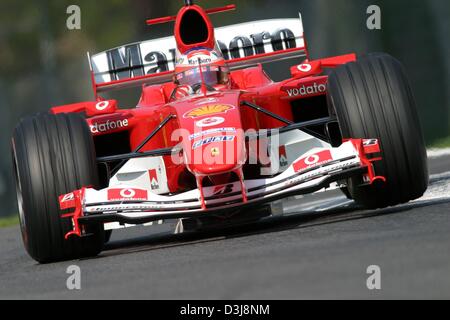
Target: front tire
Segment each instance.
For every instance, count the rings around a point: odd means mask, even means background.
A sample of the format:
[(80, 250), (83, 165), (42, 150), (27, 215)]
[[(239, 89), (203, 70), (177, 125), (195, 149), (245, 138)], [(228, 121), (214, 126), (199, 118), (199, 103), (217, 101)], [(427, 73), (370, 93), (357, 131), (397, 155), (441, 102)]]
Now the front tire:
[(32, 258), (39, 262), (44, 263), (97, 255), (102, 249), (104, 238), (103, 228), (99, 226), (91, 227), (87, 230), (88, 236), (79, 238), (73, 236), (65, 241), (64, 236), (67, 232), (72, 230), (72, 223), (70, 218), (61, 218), (58, 197), (85, 186), (98, 186), (98, 175), (93, 140), (85, 120), (79, 114), (39, 114), (21, 121), (15, 129), (12, 140), (13, 158), (15, 170), (17, 194), (22, 235), (25, 247)]
[(380, 143), (382, 161), (375, 162), (375, 174), (386, 177), (386, 183), (369, 185), (364, 185), (361, 178), (353, 178), (348, 181), (348, 191), (352, 198), (359, 204), (367, 208), (380, 208), (397, 205), (421, 197), (427, 188), (429, 179), (427, 163), (426, 149), (412, 92), (400, 62), (386, 54), (373, 54), (342, 66), (336, 69), (330, 74), (328, 82), (328, 99), (337, 116), (343, 138), (378, 138)]

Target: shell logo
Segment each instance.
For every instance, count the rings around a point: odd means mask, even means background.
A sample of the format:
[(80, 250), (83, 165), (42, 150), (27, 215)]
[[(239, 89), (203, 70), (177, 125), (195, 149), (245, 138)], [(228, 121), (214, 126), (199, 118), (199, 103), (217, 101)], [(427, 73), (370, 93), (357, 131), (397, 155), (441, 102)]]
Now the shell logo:
[(196, 118), (206, 116), (215, 115), (213, 114), (225, 113), (229, 110), (234, 108), (235, 107), (231, 105), (221, 104), (212, 104), (193, 109), (186, 113), (185, 113), (184, 117), (187, 118), (187, 117)]

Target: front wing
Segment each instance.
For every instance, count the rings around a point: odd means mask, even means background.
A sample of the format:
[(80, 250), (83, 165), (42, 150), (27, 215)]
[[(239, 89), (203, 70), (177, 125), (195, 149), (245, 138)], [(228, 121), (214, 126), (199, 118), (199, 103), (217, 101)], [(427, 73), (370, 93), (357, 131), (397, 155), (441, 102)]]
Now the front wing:
[[(197, 189), (174, 195), (159, 195), (152, 193), (150, 189), (142, 189), (127, 185), (116, 186), (98, 190), (91, 188), (83, 188), (60, 197), (60, 208), (65, 211), (73, 209), (73, 212), (63, 214), (61, 218), (72, 218), (74, 230), (66, 234), (66, 238), (72, 235), (83, 236), (83, 225), (91, 223), (102, 223), (115, 222), (133, 224), (141, 224), (161, 220), (183, 218), (199, 216), (211, 213), (217, 214), (250, 206), (256, 206), (294, 195), (312, 193), (327, 187), (332, 183), (358, 175), (362, 176), (367, 183), (385, 179), (374, 174), (373, 161), (381, 161), (380, 157), (367, 156), (381, 152), (377, 139), (353, 139), (345, 142), (338, 148), (316, 148), (301, 156), (286, 170), (277, 176), (228, 184)], [(245, 193), (246, 197), (241, 196)]]

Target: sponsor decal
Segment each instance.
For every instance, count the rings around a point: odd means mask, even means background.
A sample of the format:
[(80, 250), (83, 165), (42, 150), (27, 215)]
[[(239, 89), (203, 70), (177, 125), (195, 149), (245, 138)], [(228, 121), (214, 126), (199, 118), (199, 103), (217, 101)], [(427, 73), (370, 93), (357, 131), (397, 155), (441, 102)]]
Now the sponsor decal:
[(228, 128), (218, 128), (210, 129), (196, 133), (192, 134), (189, 136), (189, 140), (193, 140), (200, 137), (212, 134), (214, 134), (226, 132), (232, 132), (232, 133), (236, 132), (236, 128), (232, 128), (230, 127)]
[[(92, 57), (93, 64), (103, 72), (108, 73), (108, 78), (102, 81), (113, 81), (169, 71), (174, 69), (175, 63), (179, 64), (198, 63), (197, 57), (177, 57), (176, 50), (176, 44), (173, 38), (163, 38), (131, 44), (109, 50)], [(297, 21), (292, 23), (285, 21), (279, 23), (269, 24), (265, 21), (248, 24), (248, 28), (236, 27), (218, 28), (215, 32), (220, 54), (226, 60), (249, 57), (254, 55), (281, 51), (292, 48), (297, 48), (303, 45), (301, 24)], [(201, 55), (202, 63), (207, 63), (216, 59), (213, 55)], [(98, 67), (105, 64), (107, 68)]]
[(319, 152), (302, 158), (295, 162), (293, 166), (295, 172), (299, 172), (318, 166), (325, 164), (333, 160), (331, 153), (328, 149), (323, 151)]
[(211, 156), (214, 157), (218, 156), (220, 155), (220, 151), (219, 148), (215, 147), (214, 146), (211, 150)]
[(324, 84), (319, 84), (315, 83), (311, 85), (304, 85), (298, 88), (294, 88), (286, 90), (286, 91), (290, 97), (302, 96), (306, 96), (318, 94), (327, 92), (326, 91), (326, 85)]
[(188, 65), (198, 65), (199, 63), (199, 58), (201, 64), (209, 64), (213, 61), (210, 55), (204, 54), (196, 54), (188, 58)]
[(232, 193), (234, 189), (234, 185), (232, 184), (227, 184), (229, 185), (218, 186), (214, 187), (213, 191), (213, 195), (223, 195), (227, 194)]
[(62, 195), (59, 197), (60, 209), (63, 210), (71, 208), (74, 208), (76, 205), (75, 201), (75, 197), (74, 192), (63, 195)]
[(279, 163), (281, 168), (287, 167), (288, 163), (286, 151), (286, 149), (284, 145), (279, 147)]
[(161, 209), (166, 207), (163, 205), (150, 204), (140, 205), (134, 204), (132, 205), (117, 205), (107, 206), (97, 207), (87, 208), (88, 213), (89, 212), (102, 212), (113, 211), (115, 212), (123, 210), (144, 210)]
[(378, 143), (378, 139), (366, 139), (364, 140), (363, 141), (363, 146), (370, 146), (377, 145)]
[(209, 127), (221, 124), (226, 121), (225, 120), (223, 117), (209, 117), (211, 118), (207, 118), (197, 121), (195, 125), (201, 128), (204, 127)]
[(380, 146), (378, 140), (379, 139), (364, 139), (363, 142), (364, 152), (368, 154), (381, 152)]
[(156, 190), (160, 188), (158, 180), (157, 171), (156, 169), (153, 169), (149, 170), (150, 183), (151, 187), (152, 190)]
[(233, 141), (235, 138), (234, 134), (233, 136), (220, 136), (210, 137), (197, 141), (192, 145), (192, 149), (195, 149), (200, 147), (206, 145), (217, 142), (222, 142)]
[(99, 122), (95, 122), (90, 125), (90, 129), (92, 133), (102, 133), (115, 130), (129, 126), (129, 122), (128, 119), (119, 120), (121, 119), (117, 120), (110, 120)]
[(297, 69), (302, 72), (306, 73), (311, 71), (312, 69), (312, 65), (307, 63), (303, 64), (298, 65)]
[(225, 104), (210, 104), (212, 105), (208, 105), (196, 108), (184, 114), (183, 118), (196, 118), (206, 116), (208, 116), (221, 113), (225, 113), (229, 110), (234, 108), (234, 106)]
[(110, 103), (109, 101), (100, 101), (102, 102), (98, 102), (95, 106), (96, 109), (100, 111), (102, 111), (109, 107)]
[(69, 201), (74, 200), (74, 193), (69, 193), (63, 196), (62, 197), (60, 201), (62, 202), (66, 202)]
[(181, 56), (176, 59), (177, 66), (178, 65), (187, 66), (191, 66), (198, 65), (198, 60), (200, 59), (201, 64), (209, 64), (219, 59), (223, 59), (217, 54), (212, 54), (214, 53), (207, 50), (202, 50), (200, 51), (195, 51), (190, 53), (185, 56)]
[(147, 190), (130, 188), (121, 188), (119, 189), (108, 189), (107, 194), (108, 201), (117, 201), (132, 200), (143, 201), (148, 200), (148, 194)]

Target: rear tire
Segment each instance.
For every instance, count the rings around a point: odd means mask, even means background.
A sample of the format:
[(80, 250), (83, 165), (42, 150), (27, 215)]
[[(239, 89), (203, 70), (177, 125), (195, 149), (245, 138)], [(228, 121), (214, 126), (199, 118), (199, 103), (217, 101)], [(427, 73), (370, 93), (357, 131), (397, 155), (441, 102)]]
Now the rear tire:
[(386, 177), (386, 183), (369, 185), (362, 185), (362, 178), (353, 178), (348, 181), (348, 187), (349, 195), (359, 204), (369, 208), (380, 208), (397, 205), (421, 197), (427, 188), (429, 179), (427, 163), (426, 149), (412, 92), (400, 62), (388, 55), (379, 53), (367, 56), (355, 62), (349, 63), (336, 69), (330, 74), (328, 82), (328, 99), (337, 116), (343, 138), (378, 138), (380, 143), (382, 161), (375, 162), (375, 174)]
[(20, 221), (23, 240), (26, 249), (32, 258), (42, 263), (65, 260), (97, 255), (101, 251), (104, 240), (104, 233), (102, 225), (90, 227), (85, 231), (90, 235), (80, 238), (73, 236), (66, 240), (64, 238), (65, 234), (72, 230), (72, 222), (70, 218), (61, 218), (58, 197), (63, 194), (79, 189), (84, 186), (98, 186), (98, 175), (93, 140), (85, 120), (78, 114), (39, 114), (21, 121), (15, 129), (13, 136), (12, 143)]

